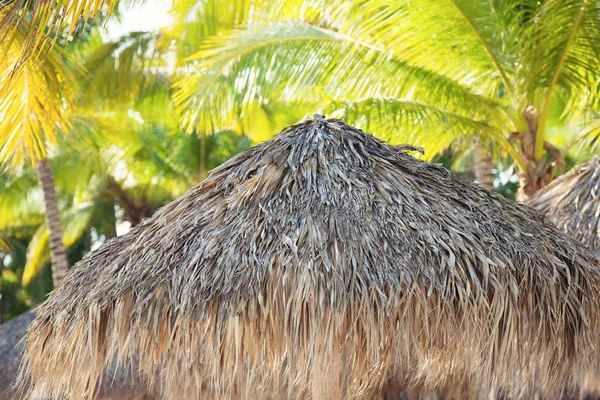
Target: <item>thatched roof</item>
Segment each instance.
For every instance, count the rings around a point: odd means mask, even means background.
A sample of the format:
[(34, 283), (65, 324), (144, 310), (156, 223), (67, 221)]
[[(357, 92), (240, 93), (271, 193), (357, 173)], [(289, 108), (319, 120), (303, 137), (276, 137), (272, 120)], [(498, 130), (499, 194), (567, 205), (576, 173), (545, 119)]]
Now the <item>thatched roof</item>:
[(8, 394), (5, 394), (16, 377), (18, 368), (21, 359), (20, 348), (16, 346), (25, 334), (28, 326), (33, 320), (36, 315), (32, 312), (27, 312), (0, 325), (0, 399), (8, 398)]
[(35, 396), (66, 394), (76, 399), (92, 395), (103, 367), (115, 354), (125, 361), (139, 356), (138, 371), (170, 398), (199, 398), (203, 392), (226, 397), (265, 393), (276, 396), (326, 398), (372, 397), (390, 376), (406, 385), (443, 386), (448, 380), (464, 382), (473, 397), (486, 398), (500, 392), (509, 396), (528, 396), (535, 392), (556, 394), (597, 367), (596, 345), (600, 311), (600, 265), (588, 249), (558, 230), (539, 213), (455, 177), (443, 168), (420, 161), (341, 121), (316, 118), (287, 129), (273, 139), (243, 152), (213, 171), (206, 180), (121, 237), (113, 239), (81, 261), (41, 307), (28, 333), (23, 379), (29, 381)]
[(561, 229), (579, 240), (600, 258), (600, 155), (586, 163), (580, 165), (555, 180), (529, 200), (526, 204), (543, 212)]
[[(22, 346), (21, 341), (26, 333), (27, 329), (35, 317), (35, 311), (28, 311), (0, 325), (0, 400), (17, 400), (10, 388), (17, 376), (18, 367), (21, 360)], [(156, 398), (144, 385), (142, 380), (127, 374), (127, 370), (123, 368), (116, 368), (112, 363), (106, 367), (98, 398), (106, 400), (152, 400)]]

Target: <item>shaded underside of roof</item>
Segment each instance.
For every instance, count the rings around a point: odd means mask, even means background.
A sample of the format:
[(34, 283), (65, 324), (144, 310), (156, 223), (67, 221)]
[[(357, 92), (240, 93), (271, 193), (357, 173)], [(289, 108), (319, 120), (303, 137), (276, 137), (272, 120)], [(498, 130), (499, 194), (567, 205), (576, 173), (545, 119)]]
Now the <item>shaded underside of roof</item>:
[[(23, 346), (21, 342), (29, 326), (35, 317), (35, 311), (28, 311), (0, 325), (0, 400), (18, 400), (11, 388), (16, 379), (19, 365), (22, 357)], [(117, 368), (115, 363), (110, 363), (105, 369), (101, 386), (99, 390), (99, 399), (114, 400), (124, 399), (129, 400), (156, 400), (156, 395), (150, 392), (141, 379), (137, 378), (136, 374), (124, 368)]]

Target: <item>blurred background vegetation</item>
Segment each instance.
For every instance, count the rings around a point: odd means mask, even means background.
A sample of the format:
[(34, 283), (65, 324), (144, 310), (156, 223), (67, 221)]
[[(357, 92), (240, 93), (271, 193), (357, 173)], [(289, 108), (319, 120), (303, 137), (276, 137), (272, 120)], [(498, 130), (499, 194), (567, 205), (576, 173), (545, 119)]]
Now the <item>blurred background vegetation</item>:
[(600, 122), (598, 118), (600, 33), (600, 0), (316, 0), (312, 1), (178, 0), (170, 2), (155, 0), (132, 4), (115, 0), (11, 0), (0, 3), (0, 323), (42, 302), (67, 268), (111, 238), (121, 234), (204, 179), (210, 170), (242, 150), (269, 138), (285, 127), (315, 113), (340, 118), (392, 143), (408, 143), (425, 148), (425, 158), (511, 198), (525, 199), (575, 164), (586, 161), (597, 152)]

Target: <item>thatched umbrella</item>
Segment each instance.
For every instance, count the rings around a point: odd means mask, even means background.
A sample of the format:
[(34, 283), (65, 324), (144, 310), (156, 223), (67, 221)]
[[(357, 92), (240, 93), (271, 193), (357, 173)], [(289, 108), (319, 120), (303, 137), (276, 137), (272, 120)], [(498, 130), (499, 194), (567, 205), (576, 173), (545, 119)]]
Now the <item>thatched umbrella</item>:
[(529, 200), (526, 204), (543, 212), (558, 227), (584, 243), (596, 256), (600, 257), (600, 156), (580, 165), (555, 180)]
[(7, 391), (17, 375), (18, 366), (20, 362), (21, 358), (20, 350), (18, 344), (25, 334), (28, 326), (33, 320), (36, 315), (32, 312), (27, 312), (0, 325), (0, 399), (4, 400), (8, 398)]
[(326, 398), (373, 397), (390, 376), (406, 386), (441, 387), (447, 382), (463, 382), (473, 398), (558, 393), (597, 367), (596, 337), (600, 313), (600, 268), (594, 256), (579, 243), (560, 232), (539, 213), (455, 177), (443, 168), (423, 162), (403, 153), (407, 147), (393, 147), (338, 120), (317, 118), (284, 130), (280, 135), (237, 156), (213, 171), (209, 178), (122, 236), (114, 239), (84, 258), (44, 303), (28, 333), (21, 382), (28, 383), (34, 397), (69, 395), (73, 398), (91, 397), (104, 365), (115, 356), (125, 363), (137, 358), (137, 370), (169, 398), (228, 397), (268, 394), (272, 396)]
[[(18, 368), (21, 359), (22, 347), (21, 342), (29, 326), (35, 317), (35, 311), (28, 311), (0, 325), (0, 400), (17, 400), (10, 388), (17, 376)], [(112, 364), (107, 366), (99, 393), (99, 399), (110, 400), (151, 400), (156, 398), (144, 385), (142, 380), (135, 376), (129, 375), (127, 369), (116, 367)]]

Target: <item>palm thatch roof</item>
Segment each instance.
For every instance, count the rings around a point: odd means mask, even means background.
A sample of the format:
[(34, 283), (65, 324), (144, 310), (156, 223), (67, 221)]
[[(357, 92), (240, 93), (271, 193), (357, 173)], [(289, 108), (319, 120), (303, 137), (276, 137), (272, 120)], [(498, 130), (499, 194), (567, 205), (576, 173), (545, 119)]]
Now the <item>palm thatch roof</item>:
[(92, 397), (104, 365), (116, 356), (125, 363), (137, 359), (138, 372), (168, 398), (243, 397), (266, 394), (288, 398), (372, 398), (390, 377), (406, 386), (438, 387), (450, 382), (463, 382), (472, 398), (529, 396), (533, 393), (556, 394), (572, 386), (598, 366), (596, 344), (600, 313), (600, 265), (588, 249), (555, 228), (541, 214), (457, 178), (443, 168), (417, 160), (404, 152), (408, 147), (392, 147), (370, 135), (334, 119), (316, 118), (288, 128), (271, 140), (247, 150), (214, 170), (206, 180), (122, 236), (114, 239), (84, 258), (42, 306), (28, 332), (21, 382), (28, 383), (33, 397)]
[[(10, 389), (16, 378), (23, 348), (21, 341), (26, 333), (27, 329), (35, 317), (35, 311), (28, 311), (0, 325), (0, 400), (19, 400)], [(106, 367), (103, 377), (102, 384), (99, 391), (99, 399), (110, 400), (152, 400), (157, 397), (145, 387), (142, 380), (128, 374), (128, 370), (124, 368), (118, 368), (114, 363)]]
[(8, 399), (8, 389), (16, 377), (19, 364), (21, 359), (20, 350), (18, 344), (25, 334), (28, 326), (33, 320), (36, 315), (32, 312), (27, 312), (0, 325), (0, 364), (3, 368), (0, 368), (0, 400)]
[(526, 204), (544, 213), (559, 228), (573, 236), (587, 246), (596, 256), (600, 257), (600, 155), (586, 163), (580, 165), (555, 180), (529, 200)]

